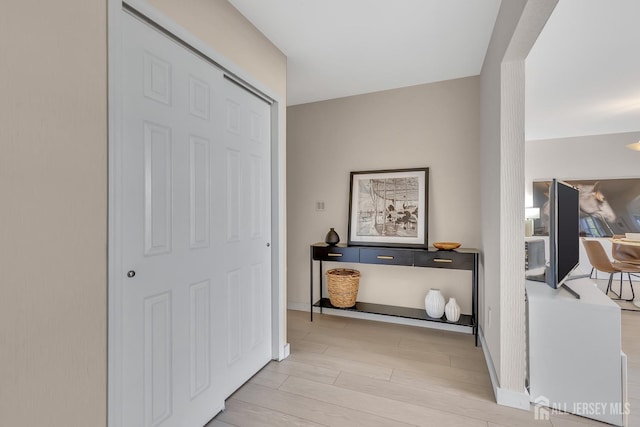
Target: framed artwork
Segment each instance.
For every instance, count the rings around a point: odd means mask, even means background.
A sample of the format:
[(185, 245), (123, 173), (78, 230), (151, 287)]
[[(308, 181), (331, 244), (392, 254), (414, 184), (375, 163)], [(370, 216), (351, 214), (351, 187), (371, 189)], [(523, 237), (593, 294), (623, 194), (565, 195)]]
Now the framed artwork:
[[(600, 179), (578, 180), (563, 180), (579, 189), (580, 235), (586, 237), (611, 237), (617, 234), (624, 234), (630, 232), (640, 232), (640, 178), (630, 178), (626, 179)], [(549, 235), (549, 189), (550, 181), (534, 181), (533, 186), (533, 206), (540, 208), (540, 218), (534, 221), (534, 235)]]
[(426, 248), (428, 243), (428, 202), (429, 168), (419, 168), (415, 169), (406, 169), (350, 172), (350, 192), (348, 234), (348, 245)]

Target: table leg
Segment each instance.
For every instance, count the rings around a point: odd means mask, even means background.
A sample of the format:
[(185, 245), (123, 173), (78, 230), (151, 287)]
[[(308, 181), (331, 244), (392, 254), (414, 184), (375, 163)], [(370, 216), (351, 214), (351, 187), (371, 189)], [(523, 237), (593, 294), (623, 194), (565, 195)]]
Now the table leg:
[(313, 322), (313, 248), (311, 248), (310, 251), (310, 304), (310, 321)]
[(323, 305), (322, 301), (323, 289), (323, 269), (322, 260), (320, 260), (319, 263), (319, 273), (320, 293), (319, 297), (320, 305), (320, 313), (323, 313)]
[(472, 274), (472, 315), (474, 323), (473, 330), (475, 337), (475, 346), (478, 347), (478, 329), (479, 331), (478, 322), (478, 309), (477, 305), (478, 289), (478, 261), (479, 255), (474, 253), (474, 266)]

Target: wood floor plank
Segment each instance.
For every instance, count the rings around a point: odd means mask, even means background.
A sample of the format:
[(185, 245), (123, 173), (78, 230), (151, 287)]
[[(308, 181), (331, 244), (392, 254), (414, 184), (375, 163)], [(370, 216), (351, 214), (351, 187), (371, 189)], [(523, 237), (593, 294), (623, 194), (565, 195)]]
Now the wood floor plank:
[(225, 422), (224, 422), (216, 418), (205, 425), (204, 427), (239, 427)]
[(345, 327), (345, 331), (356, 333), (363, 336), (372, 336), (374, 337), (389, 336), (402, 339), (429, 340), (437, 339), (437, 337), (442, 337), (444, 332), (442, 330), (405, 325), (401, 325), (360, 319), (355, 319)]
[(325, 352), (329, 345), (307, 341), (302, 338), (300, 339), (290, 339), (289, 342), (291, 347), (291, 353), (305, 352), (310, 353), (321, 353)]
[(326, 385), (304, 379), (293, 377), (289, 377), (280, 388), (281, 390), (323, 402), (347, 407), (372, 414), (419, 426), (427, 426), (486, 427), (486, 422), (461, 415), (408, 403), (359, 391), (351, 390), (331, 385)]
[(350, 358), (336, 357), (325, 353), (321, 354), (305, 353), (303, 354), (292, 354), (289, 358), (292, 362), (296, 362), (327, 369), (350, 372), (374, 378), (385, 379), (390, 379), (392, 372), (392, 368), (378, 365)]
[(420, 373), (427, 373), (439, 377), (453, 378), (458, 381), (484, 385), (490, 381), (488, 373), (478, 372), (456, 368), (440, 364), (400, 358), (395, 358), (382, 354), (339, 347), (330, 347), (324, 354), (327, 356), (332, 356), (337, 359), (348, 360), (360, 360), (367, 363), (384, 367), (388, 369), (399, 369), (407, 371), (414, 371)]
[(289, 330), (287, 335), (289, 340), (302, 340), (311, 332), (308, 330), (297, 330), (293, 329), (295, 330)]
[(462, 382), (446, 377), (436, 377), (432, 375), (394, 369), (390, 381), (396, 383), (412, 387), (436, 391), (453, 396), (461, 396), (494, 402), (495, 398), (491, 384), (488, 382), (483, 385)]
[(460, 356), (453, 354), (450, 357), (451, 367), (474, 371), (479, 372), (488, 373), (489, 372), (484, 358), (470, 357)]
[(483, 353), (480, 347), (475, 347), (473, 337), (464, 336), (464, 338), (439, 336), (435, 336), (429, 339), (414, 339), (402, 338), (398, 347), (420, 351), (440, 351), (458, 354), (462, 356), (484, 358)]
[[(250, 379), (250, 382), (267, 387), (276, 389), (288, 378), (288, 374), (280, 372), (276, 369), (263, 369), (255, 375)], [(271, 365), (275, 364), (279, 362), (270, 362), (270, 366)]]
[[(494, 401), (484, 400), (462, 396), (456, 397), (453, 406), (451, 396), (440, 392), (424, 388), (418, 388), (392, 382), (386, 382), (347, 373), (341, 373), (334, 385), (338, 387), (410, 404), (477, 419), (479, 421), (487, 421), (505, 424), (515, 427), (543, 427), (546, 422), (535, 420), (532, 411), (527, 411), (496, 405)], [(287, 381), (283, 384), (284, 388), (288, 383)], [(547, 421), (546, 426), (552, 426)]]
[(640, 426), (640, 415), (633, 412), (629, 415), (629, 421), (628, 425), (631, 426), (635, 427), (636, 426)]
[(552, 414), (550, 418), (553, 427), (565, 427), (592, 426), (611, 426), (608, 424), (604, 423), (571, 414)]
[[(467, 334), (316, 314), (312, 323), (307, 312), (288, 312), (288, 339), (291, 346), (291, 357), (281, 362), (271, 362), (228, 400), (226, 409), (206, 427), (290, 425), (324, 425), (340, 427), (362, 426), (373, 427), (406, 427), (410, 425), (507, 427), (520, 426), (545, 427), (572, 427), (580, 425), (604, 425), (595, 421), (569, 414), (552, 414), (549, 422), (535, 421), (533, 411), (522, 411), (497, 405), (481, 348), (475, 347), (473, 337)], [(640, 425), (640, 312), (623, 312), (622, 317), (623, 350), (628, 357), (630, 416), (630, 426)]]
[(216, 418), (221, 421), (244, 427), (284, 427), (288, 426), (307, 427), (317, 427), (323, 425), (282, 412), (230, 398), (226, 401), (227, 409)]
[[(319, 314), (314, 314), (313, 322), (310, 321), (309, 312), (298, 312), (289, 318), (294, 321), (295, 324), (290, 329), (310, 327), (328, 327), (338, 329), (343, 329), (349, 324), (351, 319), (342, 317)], [(292, 311), (287, 312), (292, 314)], [(287, 326), (289, 330), (289, 325), (287, 325)]]
[(629, 426), (640, 426), (640, 396), (637, 396), (629, 394), (628, 402), (630, 406)]
[(399, 337), (382, 336), (378, 337), (363, 335), (346, 330), (334, 331), (319, 328), (315, 328), (303, 338), (307, 341), (329, 345), (337, 345), (350, 348), (366, 348), (374, 351), (381, 348), (387, 348), (390, 346), (397, 347), (400, 341)]
[(631, 383), (636, 383), (636, 384), (640, 383), (640, 367), (628, 366), (628, 382)]
[(341, 370), (321, 366), (311, 363), (300, 362), (295, 360), (295, 356), (290, 356), (289, 358), (280, 362), (271, 362), (265, 369), (288, 376), (291, 375), (311, 379), (315, 381), (329, 384), (333, 383), (339, 374)]
[[(417, 353), (413, 351), (394, 348), (381, 349), (376, 351), (361, 349), (346, 348), (337, 346), (331, 346), (325, 351), (325, 355), (343, 359), (356, 360), (389, 368), (410, 369), (411, 366), (418, 370), (422, 365), (429, 364), (449, 368), (450, 366), (450, 355), (442, 353)], [(424, 356), (421, 359), (420, 355)]]
[(321, 424), (334, 427), (406, 427), (410, 425), (383, 416), (379, 416), (349, 408), (342, 405), (337, 405), (278, 390), (274, 390), (251, 384), (246, 384), (233, 395), (233, 399), (239, 400), (249, 403), (296, 416)]
[(627, 386), (628, 388), (628, 393), (630, 397), (640, 397), (640, 383), (634, 382), (628, 382)]

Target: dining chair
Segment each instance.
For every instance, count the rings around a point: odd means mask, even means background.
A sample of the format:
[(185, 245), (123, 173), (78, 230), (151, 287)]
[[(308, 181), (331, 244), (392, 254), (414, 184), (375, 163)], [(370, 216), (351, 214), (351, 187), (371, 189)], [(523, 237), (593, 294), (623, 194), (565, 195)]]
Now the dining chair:
[(633, 245), (620, 243), (616, 242), (617, 240), (625, 238), (625, 235), (614, 235), (612, 238), (612, 256), (614, 260), (630, 264), (636, 264), (640, 265), (640, 246)]
[[(633, 301), (635, 298), (635, 293), (630, 276), (631, 273), (640, 273), (640, 265), (636, 265), (617, 261), (611, 261), (605, 250), (600, 242), (596, 240), (589, 240), (582, 237), (582, 242), (590, 262), (594, 269), (605, 273), (609, 273), (609, 280), (605, 294), (612, 292), (618, 299), (622, 299), (623, 274), (626, 273), (628, 274), (630, 286), (632, 294), (632, 298), (626, 301)], [(620, 273), (620, 290), (617, 294), (612, 288), (612, 281), (615, 273)]]

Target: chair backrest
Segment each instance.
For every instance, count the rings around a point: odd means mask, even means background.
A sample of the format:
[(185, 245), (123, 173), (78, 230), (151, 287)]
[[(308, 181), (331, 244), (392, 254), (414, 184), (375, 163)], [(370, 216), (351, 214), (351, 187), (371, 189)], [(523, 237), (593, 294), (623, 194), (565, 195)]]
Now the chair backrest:
[(615, 268), (612, 264), (603, 247), (599, 241), (595, 240), (588, 240), (582, 237), (582, 242), (587, 254), (589, 261), (594, 268), (600, 271), (608, 273), (618, 272), (619, 270)]
[[(617, 261), (636, 264), (640, 263), (640, 246), (616, 243), (615, 240), (612, 244), (612, 257)], [(625, 238), (625, 235), (614, 235), (613, 239)]]

